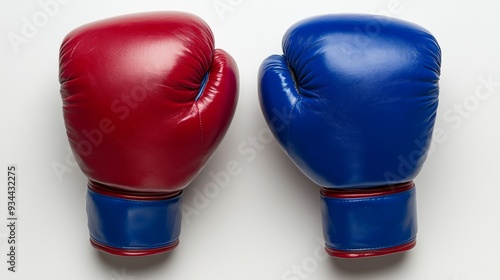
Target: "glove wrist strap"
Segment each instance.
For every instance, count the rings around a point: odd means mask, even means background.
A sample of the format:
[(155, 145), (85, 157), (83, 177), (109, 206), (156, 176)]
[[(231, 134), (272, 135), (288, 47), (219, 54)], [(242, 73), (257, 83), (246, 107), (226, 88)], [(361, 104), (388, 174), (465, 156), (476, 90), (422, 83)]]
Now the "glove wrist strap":
[(331, 256), (346, 258), (355, 258), (377, 256), (405, 251), (414, 247), (417, 230), (416, 202), (415, 184), (411, 181), (405, 183), (377, 188), (341, 190), (321, 188), (321, 206), (324, 236), (326, 243), (326, 250)]
[(155, 254), (172, 250), (177, 246), (181, 225), (181, 191), (166, 195), (158, 196), (124, 195), (107, 190), (95, 182), (89, 181), (87, 195), (87, 205), (88, 225), (91, 244), (98, 249), (112, 254), (126, 256), (138, 256)]

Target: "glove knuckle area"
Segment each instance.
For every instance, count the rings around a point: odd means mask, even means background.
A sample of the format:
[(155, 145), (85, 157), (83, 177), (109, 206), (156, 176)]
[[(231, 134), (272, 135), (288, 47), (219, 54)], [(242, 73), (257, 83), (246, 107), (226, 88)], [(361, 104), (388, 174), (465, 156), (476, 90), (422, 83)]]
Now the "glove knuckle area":
[(291, 27), (284, 36), (283, 43), (283, 50), (288, 63), (295, 74), (303, 96), (320, 97), (326, 93), (342, 94), (348, 88), (363, 86), (367, 89), (386, 84), (393, 84), (393, 80), (409, 79), (416, 84), (420, 81), (435, 82), (439, 79), (440, 55), (439, 46), (433, 36), (427, 31), (419, 26), (399, 20), (366, 15), (330, 15), (310, 18), (302, 21)]
[[(440, 54), (439, 46), (431, 34), (418, 26), (397, 20), (382, 23), (378, 17), (353, 15), (340, 16), (336, 15), (309, 19), (291, 27), (283, 38), (283, 50), (286, 63), (295, 73), (300, 95), (300, 99), (291, 110), (286, 110), (290, 115), (285, 132), (281, 137), (292, 160), (320, 185), (334, 184), (343, 185), (371, 182), (384, 183), (389, 177), (393, 180), (407, 179), (415, 177), (423, 163), (426, 149), (415, 143), (427, 143), (434, 124), (437, 103)], [(262, 77), (275, 84), (264, 87), (262, 107), (269, 124), (277, 114), (272, 110), (291, 104), (274, 92), (283, 87), (281, 80), (271, 74), (279, 68), (274, 67), (270, 74), (266, 73)], [(275, 65), (274, 61), (266, 61), (265, 69)], [(331, 163), (342, 162), (337, 166)], [(409, 164), (407, 158), (412, 158)], [(347, 165), (349, 169), (343, 170)]]
[[(115, 90), (110, 91), (106, 94), (119, 93), (121, 89), (125, 90), (140, 86), (147, 80), (147, 89), (162, 88), (162, 97), (175, 102), (185, 102), (194, 100), (202, 82), (204, 76), (209, 70), (213, 59), (214, 45), (213, 35), (209, 27), (202, 19), (190, 14), (179, 12), (149, 12), (122, 16), (90, 23), (74, 30), (66, 36), (60, 50), (60, 79), (62, 83), (77, 78), (100, 81), (99, 85), (93, 84), (95, 88), (102, 89), (101, 85), (106, 85)], [(81, 82), (90, 88), (90, 83)]]
[[(92, 23), (76, 29), (65, 37), (60, 50), (60, 76), (66, 126), (73, 146), (80, 156), (84, 172), (91, 178), (97, 178), (96, 170), (121, 170), (116, 173), (108, 173), (101, 181), (106, 182), (110, 181), (121, 182), (119, 178), (137, 179), (156, 188), (165, 188), (166, 180), (177, 186), (183, 185), (200, 166), (201, 149), (198, 140), (200, 127), (197, 109), (194, 102), (205, 75), (210, 69), (214, 55), (214, 42), (212, 33), (207, 24), (197, 17), (186, 13), (168, 12), (157, 12), (123, 16)], [(147, 163), (142, 170), (133, 169), (126, 161), (131, 158)], [(178, 170), (165, 175), (164, 169)]]

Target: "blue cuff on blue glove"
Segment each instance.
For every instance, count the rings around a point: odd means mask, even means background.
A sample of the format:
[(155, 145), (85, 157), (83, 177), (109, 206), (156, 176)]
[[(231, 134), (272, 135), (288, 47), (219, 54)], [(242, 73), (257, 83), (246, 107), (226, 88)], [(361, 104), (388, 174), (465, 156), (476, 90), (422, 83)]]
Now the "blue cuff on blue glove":
[(323, 226), (327, 252), (332, 256), (347, 257), (362, 257), (380, 255), (406, 250), (414, 246), (417, 231), (416, 196), (414, 184), (409, 182), (404, 187), (379, 189), (375, 192), (366, 189), (349, 192), (336, 192), (323, 189), (321, 197), (321, 208), (323, 220)]

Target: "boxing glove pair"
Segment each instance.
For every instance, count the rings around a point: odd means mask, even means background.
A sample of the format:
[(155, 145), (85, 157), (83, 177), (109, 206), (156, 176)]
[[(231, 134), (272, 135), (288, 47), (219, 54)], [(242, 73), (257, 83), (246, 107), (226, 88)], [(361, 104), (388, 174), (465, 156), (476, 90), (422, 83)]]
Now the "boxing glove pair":
[[(281, 147), (303, 173), (321, 187), (321, 204), (326, 250), (332, 256), (351, 258), (377, 256), (404, 251), (414, 247), (417, 228), (415, 187), (412, 181), (422, 167), (430, 144), (438, 101), (440, 61), (440, 50), (436, 41), (427, 30), (407, 22), (368, 15), (328, 15), (304, 20), (289, 29), (283, 39), (283, 55), (274, 55), (264, 60), (259, 72), (259, 96), (262, 112)], [(98, 249), (115, 255), (134, 256), (147, 255), (170, 251), (178, 244), (180, 234), (182, 191), (201, 170), (224, 136), (235, 112), (238, 93), (238, 71), (235, 61), (224, 51), (214, 48), (213, 35), (206, 23), (196, 16), (178, 12), (158, 12), (123, 16), (92, 23), (76, 29), (66, 36), (60, 50), (60, 78), (64, 117), (70, 145), (82, 171), (88, 177), (87, 210), (91, 244)]]

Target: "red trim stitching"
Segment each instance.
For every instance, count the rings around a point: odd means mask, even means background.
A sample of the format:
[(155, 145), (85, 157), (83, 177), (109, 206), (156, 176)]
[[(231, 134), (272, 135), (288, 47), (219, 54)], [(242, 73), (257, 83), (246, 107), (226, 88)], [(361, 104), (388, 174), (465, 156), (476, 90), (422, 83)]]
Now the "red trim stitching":
[(93, 247), (104, 252), (115, 255), (124, 256), (145, 256), (157, 254), (167, 252), (173, 250), (179, 243), (179, 239), (170, 244), (164, 247), (151, 249), (121, 249), (108, 246), (98, 243), (94, 240), (90, 238), (90, 242)]
[(88, 188), (93, 191), (100, 194), (108, 196), (116, 197), (125, 199), (136, 200), (154, 200), (152, 201), (160, 200), (164, 200), (172, 198), (177, 196), (181, 194), (183, 190), (169, 193), (163, 193), (159, 194), (157, 193), (135, 192), (128, 192), (107, 186), (96, 182), (89, 179), (88, 184)]
[(376, 257), (380, 256), (392, 254), (403, 252), (412, 249), (416, 244), (416, 239), (402, 245), (383, 249), (370, 250), (358, 251), (350, 251), (338, 250), (326, 247), (325, 249), (328, 254), (333, 257), (344, 258), (351, 258), (349, 259), (358, 258)]
[(390, 195), (407, 191), (412, 189), (415, 185), (412, 180), (408, 182), (398, 184), (379, 187), (372, 188), (350, 189), (333, 189), (321, 188), (321, 194), (327, 197), (336, 198), (364, 198), (373, 197), (377, 196)]

